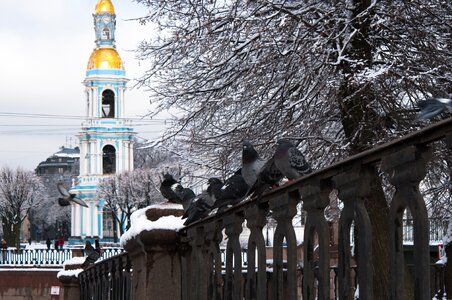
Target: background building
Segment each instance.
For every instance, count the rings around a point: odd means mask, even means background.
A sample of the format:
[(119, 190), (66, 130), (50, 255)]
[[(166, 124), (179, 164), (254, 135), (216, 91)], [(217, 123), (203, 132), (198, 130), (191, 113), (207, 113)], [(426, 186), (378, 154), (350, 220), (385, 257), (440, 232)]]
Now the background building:
[(41, 241), (48, 238), (54, 239), (60, 236), (67, 238), (70, 236), (70, 211), (68, 207), (63, 207), (59, 206), (56, 200), (60, 195), (57, 189), (57, 182), (62, 181), (66, 187), (70, 187), (79, 174), (79, 162), (80, 154), (79, 147), (72, 148), (62, 146), (59, 151), (53, 154), (44, 161), (43, 161), (36, 167), (35, 172), (41, 178), (46, 190), (48, 197), (43, 203), (37, 207), (30, 210), (29, 214), (30, 224), (23, 223), (23, 233), (21, 240), (25, 242), (30, 238), (35, 241)]

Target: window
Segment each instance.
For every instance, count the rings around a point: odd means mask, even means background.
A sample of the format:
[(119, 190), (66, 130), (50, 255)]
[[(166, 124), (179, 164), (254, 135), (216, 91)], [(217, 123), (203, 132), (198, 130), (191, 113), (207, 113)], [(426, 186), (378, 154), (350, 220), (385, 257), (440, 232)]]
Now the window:
[(103, 148), (102, 152), (103, 156), (103, 174), (114, 174), (116, 171), (116, 151), (114, 147), (110, 145), (107, 145)]
[(102, 33), (102, 39), (110, 39), (110, 32), (108, 28), (103, 28)]
[(103, 237), (106, 238), (113, 238), (115, 234), (114, 222), (114, 218), (111, 209), (104, 207), (103, 210)]
[(108, 89), (102, 92), (102, 118), (113, 118), (115, 117), (115, 113), (114, 109), (115, 105), (115, 97), (114, 92)]

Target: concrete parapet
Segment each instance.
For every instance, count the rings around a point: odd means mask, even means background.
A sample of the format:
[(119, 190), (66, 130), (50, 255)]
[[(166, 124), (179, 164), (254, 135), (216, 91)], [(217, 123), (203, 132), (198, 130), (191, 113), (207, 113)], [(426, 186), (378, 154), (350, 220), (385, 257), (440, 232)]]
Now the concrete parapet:
[(132, 261), (133, 269), (133, 299), (150, 299), (152, 295), (158, 295), (159, 300), (166, 300), (181, 299), (181, 259), (179, 249), (180, 240), (175, 229), (182, 224), (179, 217), (183, 214), (182, 207), (171, 205), (160, 205), (158, 206), (151, 206), (143, 211), (141, 218), (137, 217), (129, 230), (138, 234), (131, 235), (126, 239), (122, 239), (122, 243), (124, 248), (128, 253)]

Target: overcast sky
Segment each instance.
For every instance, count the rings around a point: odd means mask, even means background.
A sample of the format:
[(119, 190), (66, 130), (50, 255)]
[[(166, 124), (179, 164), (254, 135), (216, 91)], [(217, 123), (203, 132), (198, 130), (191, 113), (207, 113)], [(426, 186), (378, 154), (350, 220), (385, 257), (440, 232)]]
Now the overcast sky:
[[(0, 0), (0, 139), (0, 167), (5, 166), (14, 167), (21, 166), (32, 171), (42, 161), (58, 150), (60, 146), (76, 146), (78, 142), (75, 136), (79, 130), (85, 111), (84, 87), (82, 83), (85, 77), (87, 63), (94, 46), (93, 11), (98, 0)], [(129, 87), (133, 86), (133, 79), (139, 77), (143, 71), (143, 63), (140, 65), (133, 52), (139, 42), (152, 34), (152, 29), (127, 20), (147, 14), (145, 8), (129, 0), (113, 0), (117, 17), (116, 46), (126, 68), (126, 75), (130, 80)], [(145, 114), (151, 109), (148, 94), (143, 90), (131, 89), (125, 95), (127, 116), (134, 118)], [(150, 122), (136, 121), (135, 130), (140, 138), (152, 139), (158, 136), (163, 127), (161, 121), (154, 121), (150, 127)], [(55, 117), (41, 116), (44, 114), (56, 115)], [(70, 119), (66, 116), (82, 117)], [(11, 117), (11, 113), (19, 114)]]

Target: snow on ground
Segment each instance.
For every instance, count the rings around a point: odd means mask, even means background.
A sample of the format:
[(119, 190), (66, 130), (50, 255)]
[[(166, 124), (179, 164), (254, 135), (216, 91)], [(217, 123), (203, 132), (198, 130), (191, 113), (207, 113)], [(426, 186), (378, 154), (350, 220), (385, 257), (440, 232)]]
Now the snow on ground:
[(121, 236), (120, 241), (122, 247), (127, 241), (132, 239), (144, 231), (149, 231), (157, 229), (165, 229), (177, 231), (183, 227), (184, 220), (181, 219), (181, 217), (169, 216), (163, 216), (155, 221), (150, 221), (147, 217), (145, 212), (149, 209), (182, 209), (182, 206), (178, 204), (163, 204), (158, 205), (152, 205), (142, 209), (135, 211), (131, 216), (131, 227)]
[(0, 272), (5, 271), (33, 271), (31, 272), (38, 271), (44, 272), (55, 271), (60, 271), (63, 269), (59, 268), (45, 268), (41, 267), (29, 268), (12, 268), (8, 267), (8, 268), (1, 267), (0, 270)]

